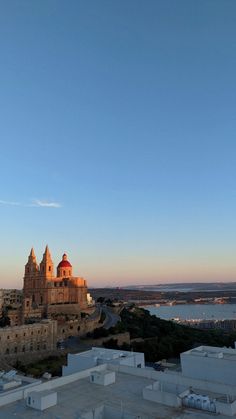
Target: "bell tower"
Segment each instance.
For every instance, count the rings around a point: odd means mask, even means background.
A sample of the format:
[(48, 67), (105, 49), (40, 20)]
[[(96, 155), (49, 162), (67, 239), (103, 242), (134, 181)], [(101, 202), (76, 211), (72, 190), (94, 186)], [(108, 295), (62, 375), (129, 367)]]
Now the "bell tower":
[(39, 269), (36, 259), (35, 252), (34, 254), (34, 249), (32, 248), (29, 256), (28, 257), (28, 261), (26, 265), (25, 266), (25, 279), (37, 276)]
[(53, 278), (54, 274), (54, 267), (50, 252), (47, 244), (45, 251), (43, 255), (43, 258), (40, 264), (40, 276), (45, 279), (47, 279), (49, 280)]

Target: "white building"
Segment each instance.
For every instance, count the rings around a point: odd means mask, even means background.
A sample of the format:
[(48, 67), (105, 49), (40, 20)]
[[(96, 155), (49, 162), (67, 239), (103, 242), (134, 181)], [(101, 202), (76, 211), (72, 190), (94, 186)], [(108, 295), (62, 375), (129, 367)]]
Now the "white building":
[(154, 384), (150, 385), (143, 389), (143, 396), (145, 400), (153, 401), (174, 407), (184, 407), (193, 408), (199, 411), (205, 411), (230, 416), (236, 415), (236, 350), (229, 348), (223, 348), (204, 346), (187, 351), (181, 354), (181, 372), (168, 371), (158, 373), (158, 379)]
[[(94, 359), (95, 353), (102, 363), (98, 365), (84, 368), (74, 373), (42, 382), (34, 380), (28, 382), (26, 377), (18, 377), (23, 380), (20, 386), (7, 391), (0, 392), (0, 419), (12, 418), (19, 419), (31, 419), (35, 416), (32, 407), (45, 411), (41, 414), (44, 419), (58, 418), (97, 419), (155, 419), (159, 418), (184, 419), (208, 419), (216, 416), (220, 419), (236, 415), (236, 383), (218, 382), (219, 378), (213, 375), (208, 377), (203, 376), (196, 378), (194, 370), (188, 371), (190, 359), (185, 357), (189, 355), (194, 356), (192, 360), (198, 370), (205, 367), (200, 361), (208, 356), (199, 353), (215, 354), (223, 352), (223, 356), (210, 356), (209, 359), (215, 359), (215, 368), (222, 359), (232, 355), (231, 369), (233, 375), (235, 367), (234, 356), (236, 350), (221, 348), (200, 347), (180, 355), (183, 360), (183, 372), (169, 371), (160, 372), (149, 368), (137, 368), (138, 356), (132, 352), (107, 350), (96, 348), (81, 354), (77, 360), (87, 362)], [(126, 358), (126, 365), (119, 361)]]
[(67, 366), (63, 366), (62, 375), (65, 376), (77, 372), (85, 370), (89, 368), (104, 364), (123, 365), (139, 368), (145, 368), (144, 355), (143, 353), (117, 350), (94, 347), (90, 350), (85, 352), (74, 354), (68, 354), (67, 361)]
[(236, 350), (231, 348), (225, 348), (205, 346), (201, 346), (194, 349), (192, 349), (181, 354), (181, 360), (182, 374), (187, 377), (219, 383), (232, 385), (236, 385)]

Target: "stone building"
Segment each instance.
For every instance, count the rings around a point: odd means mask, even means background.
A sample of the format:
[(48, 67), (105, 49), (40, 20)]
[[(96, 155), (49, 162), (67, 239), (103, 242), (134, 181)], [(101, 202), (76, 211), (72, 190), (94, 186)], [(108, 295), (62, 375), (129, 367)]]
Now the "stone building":
[(0, 328), (0, 355), (9, 355), (18, 354), (26, 352), (45, 351), (53, 350), (56, 348), (57, 336), (57, 322), (53, 320), (43, 320), (38, 323), (10, 327)]
[(54, 277), (54, 265), (47, 245), (41, 262), (38, 266), (35, 254), (32, 248), (25, 268), (23, 294), (22, 323), (32, 318), (36, 319), (46, 317), (50, 317), (54, 314), (61, 313), (70, 315), (75, 314), (80, 315), (81, 311), (88, 309), (87, 292), (87, 284), (85, 279), (81, 277), (77, 277), (73, 276), (73, 269), (71, 264), (68, 260), (65, 253), (57, 267), (57, 275)]

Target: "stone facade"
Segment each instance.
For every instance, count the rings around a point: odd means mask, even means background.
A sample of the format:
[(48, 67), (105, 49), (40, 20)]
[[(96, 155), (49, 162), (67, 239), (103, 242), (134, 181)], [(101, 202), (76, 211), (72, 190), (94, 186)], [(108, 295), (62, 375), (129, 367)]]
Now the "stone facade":
[(43, 320), (39, 323), (29, 324), (25, 325), (1, 328), (0, 331), (0, 355), (8, 355), (29, 352), (54, 350), (56, 348), (57, 336), (57, 322), (53, 320)]

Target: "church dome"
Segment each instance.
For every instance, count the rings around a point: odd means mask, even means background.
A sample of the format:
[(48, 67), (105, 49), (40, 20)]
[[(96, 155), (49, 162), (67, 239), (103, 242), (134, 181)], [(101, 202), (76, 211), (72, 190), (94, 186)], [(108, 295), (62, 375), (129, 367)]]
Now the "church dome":
[(70, 268), (72, 267), (71, 263), (67, 260), (67, 256), (64, 252), (62, 259), (63, 260), (59, 263), (57, 268)]

